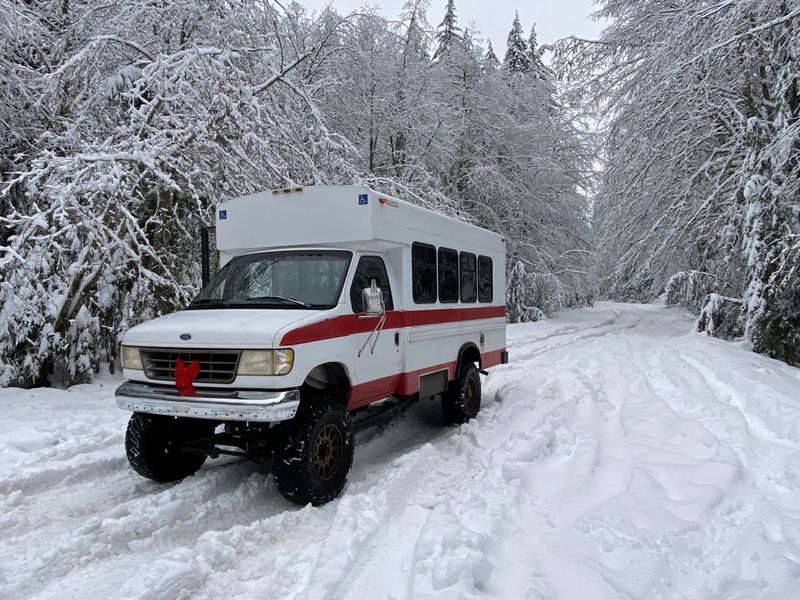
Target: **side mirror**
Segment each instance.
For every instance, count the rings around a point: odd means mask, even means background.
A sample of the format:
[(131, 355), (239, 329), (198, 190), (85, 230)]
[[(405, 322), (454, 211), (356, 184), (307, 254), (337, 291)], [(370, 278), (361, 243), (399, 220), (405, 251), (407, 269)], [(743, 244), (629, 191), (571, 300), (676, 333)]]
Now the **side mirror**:
[(376, 285), (376, 281), (373, 279), (369, 288), (364, 288), (362, 291), (362, 300), (363, 308), (362, 315), (369, 316), (380, 316), (385, 314), (385, 304), (383, 300), (382, 290)]

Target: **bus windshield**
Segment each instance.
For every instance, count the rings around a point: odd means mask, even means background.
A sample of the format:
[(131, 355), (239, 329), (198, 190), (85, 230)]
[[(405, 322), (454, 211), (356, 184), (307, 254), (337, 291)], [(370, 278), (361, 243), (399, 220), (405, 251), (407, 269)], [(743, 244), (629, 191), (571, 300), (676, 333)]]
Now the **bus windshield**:
[(192, 309), (217, 308), (248, 308), (252, 307), (290, 309), (331, 309), (337, 304), (352, 255), (350, 251), (328, 250), (290, 250), (258, 253), (236, 257), (225, 265), (200, 292), (187, 308)]

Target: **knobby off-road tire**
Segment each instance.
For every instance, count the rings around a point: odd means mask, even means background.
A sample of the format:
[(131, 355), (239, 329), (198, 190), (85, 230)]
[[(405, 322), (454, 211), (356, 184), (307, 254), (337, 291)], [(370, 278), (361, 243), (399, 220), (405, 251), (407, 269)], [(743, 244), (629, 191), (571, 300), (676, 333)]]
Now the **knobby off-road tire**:
[(183, 443), (212, 435), (215, 423), (201, 420), (135, 413), (130, 418), (126, 433), (125, 444), (127, 457), (131, 466), (139, 475), (158, 482), (167, 482), (179, 480), (196, 472), (207, 458), (203, 455), (181, 453), (180, 448)]
[(445, 419), (451, 424), (463, 424), (476, 417), (480, 409), (481, 401), (481, 385), (478, 370), (472, 362), (463, 366), (457, 378), (451, 382), (448, 389), (442, 396), (442, 406)]
[(280, 443), (274, 453), (272, 471), (277, 488), (286, 499), (300, 505), (310, 503), (316, 507), (335, 499), (344, 488), (353, 459), (354, 449), (353, 427), (349, 414), (342, 405), (332, 400), (326, 399), (300, 408), (295, 418), (284, 424)]

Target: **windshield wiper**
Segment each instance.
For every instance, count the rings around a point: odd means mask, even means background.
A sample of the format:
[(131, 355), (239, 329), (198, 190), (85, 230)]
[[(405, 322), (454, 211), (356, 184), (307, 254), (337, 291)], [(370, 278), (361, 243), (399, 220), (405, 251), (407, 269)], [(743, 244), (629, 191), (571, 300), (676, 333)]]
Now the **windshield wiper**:
[(262, 296), (250, 298), (247, 299), (247, 303), (256, 302), (269, 302), (276, 301), (284, 303), (288, 303), (298, 305), (307, 308), (312, 308), (311, 304), (294, 298), (277, 295), (270, 295), (266, 296)]
[(213, 298), (202, 298), (194, 300), (189, 304), (187, 308), (200, 307), (225, 307), (229, 304), (222, 300)]

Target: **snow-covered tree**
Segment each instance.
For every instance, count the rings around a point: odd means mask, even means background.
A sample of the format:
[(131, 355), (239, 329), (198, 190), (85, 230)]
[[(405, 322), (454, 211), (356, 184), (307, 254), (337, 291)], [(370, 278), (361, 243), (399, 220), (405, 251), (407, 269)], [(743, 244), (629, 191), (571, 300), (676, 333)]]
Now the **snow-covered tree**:
[(576, 97), (586, 100), (602, 118), (605, 166), (594, 210), (606, 290), (617, 298), (653, 299), (662, 293), (672, 275), (678, 272), (705, 273), (710, 310), (732, 312), (726, 334), (751, 340), (755, 349), (800, 364), (800, 200), (800, 54), (800, 7), (795, 0), (730, 0), (704, 3), (688, 2), (667, 5), (658, 0), (603, 0), (599, 14), (610, 22), (598, 43), (574, 39), (563, 42), (559, 50), (561, 73), (575, 82)]
[(492, 47), (491, 41), (489, 40), (487, 50), (484, 56), (484, 63), (485, 67), (491, 69), (495, 69), (499, 68), (501, 64)]
[(528, 52), (530, 60), (529, 70), (532, 77), (539, 80), (551, 80), (553, 75), (549, 68), (545, 66), (542, 60), (542, 50), (538, 44), (534, 25), (532, 25), (530, 34), (528, 40)]
[(507, 38), (507, 48), (503, 63), (503, 68), (510, 73), (526, 73), (530, 67), (531, 61), (528, 45), (524, 37), (523, 29), (517, 12), (512, 23), (512, 27)]
[(436, 49), (434, 53), (434, 59), (439, 57), (461, 39), (461, 30), (457, 24), (457, 20), (455, 4), (454, 0), (448, 0), (446, 7), (445, 14), (442, 21), (439, 25), (435, 37)]

